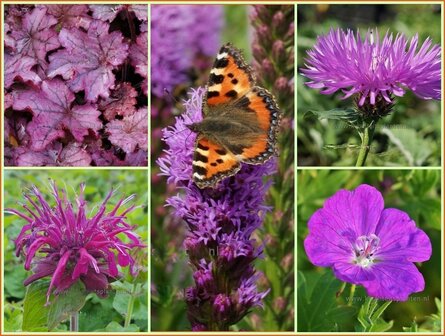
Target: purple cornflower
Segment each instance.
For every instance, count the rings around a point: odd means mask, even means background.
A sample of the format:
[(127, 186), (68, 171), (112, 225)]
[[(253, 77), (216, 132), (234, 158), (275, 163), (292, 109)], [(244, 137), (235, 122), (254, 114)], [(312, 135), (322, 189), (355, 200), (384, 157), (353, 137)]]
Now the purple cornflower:
[(263, 202), (270, 183), (263, 183), (263, 177), (273, 174), (276, 168), (275, 159), (258, 166), (244, 164), (237, 174), (222, 181), (214, 188), (199, 189), (192, 180), (192, 161), (196, 135), (185, 126), (202, 119), (201, 105), (205, 90), (200, 88), (191, 92), (190, 98), (185, 104), (186, 111), (177, 118), (174, 126), (164, 129), (164, 140), (168, 146), (165, 155), (157, 161), (163, 175), (168, 176), (168, 183), (174, 183), (183, 192), (168, 199), (166, 203), (174, 208), (174, 214), (186, 222), (189, 231), (184, 243), (194, 272), (193, 277), (196, 285), (187, 289), (185, 295), (188, 308), (188, 316), (194, 330), (229, 330), (230, 325), (235, 324), (254, 307), (262, 305), (262, 300), (268, 292), (259, 292), (256, 285), (258, 275), (252, 264), (262, 253), (262, 249), (252, 237), (253, 232), (262, 225), (265, 213), (270, 210)]
[[(119, 208), (132, 200), (134, 195), (120, 200), (111, 211), (107, 212), (106, 207), (108, 201), (115, 192), (110, 191), (93, 216), (87, 218), (87, 204), (84, 198), (85, 185), (81, 184), (79, 194), (76, 198), (76, 210), (69, 201), (65, 190), (58, 191), (56, 183), (51, 181), (51, 192), (55, 202), (55, 206), (51, 207), (37, 187), (33, 186), (30, 193), (23, 195), (29, 204), (22, 204), (27, 213), (23, 213), (14, 209), (7, 209), (7, 212), (14, 214), (24, 219), (27, 223), (22, 229), (15, 241), (17, 257), (22, 251), (25, 257), (25, 269), (30, 270), (32, 264), (34, 273), (23, 282), (25, 286), (43, 277), (52, 276), (47, 293), (47, 303), (54, 287), (55, 295), (67, 289), (80, 279), (88, 291), (93, 291), (102, 296), (106, 296), (109, 281), (119, 276), (117, 265), (124, 267), (129, 265), (131, 274), (137, 273), (135, 262), (130, 253), (133, 248), (144, 246), (138, 237), (133, 231), (134, 227), (126, 222), (126, 215), (137, 207), (133, 205), (118, 214)], [(118, 235), (123, 234), (129, 238), (131, 242), (124, 242)]]
[(430, 38), (426, 39), (418, 51), (417, 48), (419, 43), (417, 34), (411, 39), (408, 47), (408, 39), (402, 34), (397, 34), (395, 38), (388, 31), (381, 42), (377, 29), (368, 31), (363, 40), (358, 31), (355, 33), (349, 29), (345, 32), (341, 29), (331, 29), (327, 35), (319, 36), (313, 49), (308, 51), (305, 68), (301, 69), (302, 74), (312, 80), (307, 85), (312, 88), (322, 89), (321, 94), (331, 94), (341, 89), (344, 94), (343, 100), (357, 93), (358, 97), (358, 105), (362, 107), (369, 98), (369, 102), (372, 106), (382, 98), (388, 103), (392, 103), (392, 95), (403, 96), (406, 89), (409, 89), (419, 97), (423, 99), (441, 99), (441, 49), (439, 45), (433, 45)]
[(384, 201), (380, 192), (372, 186), (362, 184), (353, 191), (341, 190), (325, 201), (324, 206), (313, 214), (308, 223), (309, 233), (304, 242), (304, 246), (309, 259), (314, 265), (322, 267), (331, 267), (336, 277), (343, 281), (362, 286), (366, 289), (369, 296), (380, 299), (400, 301), (406, 301), (409, 295), (423, 290), (425, 283), (422, 275), (413, 263), (426, 261), (430, 258), (432, 251), (430, 239), (405, 212), (392, 208), (384, 208)]
[(188, 81), (188, 75), (199, 55), (214, 57), (220, 45), (220, 35), (223, 24), (223, 7), (218, 5), (152, 5), (151, 10), (151, 55), (152, 93), (158, 97), (163, 97), (165, 89), (171, 91), (174, 86)]

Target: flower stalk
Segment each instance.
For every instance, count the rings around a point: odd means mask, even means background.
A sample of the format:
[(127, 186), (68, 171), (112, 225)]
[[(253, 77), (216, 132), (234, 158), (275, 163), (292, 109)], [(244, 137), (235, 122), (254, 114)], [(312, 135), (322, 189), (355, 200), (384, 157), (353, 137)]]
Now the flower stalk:
[(375, 129), (375, 123), (373, 120), (369, 125), (365, 126), (363, 130), (359, 132), (361, 139), (361, 144), (356, 164), (357, 167), (361, 167), (365, 165), (366, 160), (371, 147), (371, 145)]
[(253, 264), (262, 254), (262, 250), (253, 237), (254, 232), (262, 225), (265, 214), (270, 210), (264, 203), (266, 193), (270, 187), (270, 182), (263, 183), (263, 177), (271, 175), (275, 172), (275, 161), (271, 160), (262, 165), (244, 165), (236, 175), (223, 180), (213, 188), (199, 189), (192, 180), (192, 166), (194, 146), (196, 134), (191, 132), (186, 125), (202, 120), (201, 103), (206, 90), (201, 88), (191, 92), (191, 98), (185, 103), (186, 111), (177, 118), (174, 126), (164, 129), (164, 140), (168, 147), (166, 154), (157, 161), (163, 175), (168, 177), (168, 182), (173, 183), (181, 193), (167, 200), (167, 205), (173, 207), (175, 216), (185, 221), (188, 228), (188, 233), (184, 243), (193, 272), (194, 285), (185, 290), (185, 299), (188, 309), (188, 318), (191, 323), (193, 331), (228, 331), (232, 325), (237, 323), (255, 307), (261, 307), (263, 299), (269, 291), (259, 292), (256, 283), (260, 275), (256, 271)]
[(78, 332), (79, 330), (79, 312), (74, 312), (76, 313), (71, 314), (70, 319), (70, 331), (73, 332)]

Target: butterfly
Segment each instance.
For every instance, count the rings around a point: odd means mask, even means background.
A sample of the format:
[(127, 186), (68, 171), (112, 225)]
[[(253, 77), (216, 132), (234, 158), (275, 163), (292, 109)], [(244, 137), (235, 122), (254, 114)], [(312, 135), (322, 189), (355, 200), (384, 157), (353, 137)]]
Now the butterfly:
[(256, 80), (253, 70), (245, 61), (240, 50), (229, 43), (222, 46), (212, 67), (202, 105), (203, 120), (186, 126), (197, 135), (193, 158), (193, 180), (199, 188), (215, 187), (218, 182), (237, 173), (241, 167), (241, 163), (254, 164), (262, 164), (277, 154), (276, 144), (278, 128), (281, 114), (273, 95), (265, 89), (256, 85)]

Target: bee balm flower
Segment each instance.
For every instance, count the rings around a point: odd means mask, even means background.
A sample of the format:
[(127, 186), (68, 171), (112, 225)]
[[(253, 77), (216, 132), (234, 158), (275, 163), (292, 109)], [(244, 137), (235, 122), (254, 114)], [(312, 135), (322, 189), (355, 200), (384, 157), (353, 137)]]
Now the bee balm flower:
[(381, 42), (377, 31), (369, 30), (364, 39), (360, 38), (359, 31), (355, 34), (352, 30), (332, 29), (327, 35), (318, 37), (317, 41), (312, 50), (308, 51), (305, 67), (301, 70), (302, 74), (312, 80), (306, 84), (312, 88), (322, 89), (321, 94), (331, 94), (341, 89), (345, 94), (344, 99), (358, 93), (358, 105), (362, 106), (367, 100), (372, 106), (382, 99), (391, 104), (391, 95), (403, 96), (407, 88), (423, 99), (441, 99), (441, 49), (439, 45), (433, 45), (431, 39), (426, 39), (418, 51), (418, 35), (414, 36), (408, 44), (408, 40), (403, 34), (399, 34), (394, 38), (392, 34), (387, 33)]
[(309, 259), (314, 265), (322, 267), (331, 267), (336, 277), (343, 281), (362, 286), (366, 289), (369, 296), (380, 299), (400, 301), (406, 301), (411, 293), (423, 291), (425, 283), (422, 275), (413, 263), (426, 261), (430, 258), (432, 250), (430, 239), (405, 212), (392, 208), (384, 209), (384, 201), (379, 191), (370, 185), (361, 185), (352, 191), (341, 190), (325, 201), (324, 206), (313, 214), (308, 223), (309, 233), (304, 242), (304, 247)]
[[(34, 273), (23, 282), (25, 286), (43, 277), (52, 276), (47, 293), (47, 304), (53, 289), (55, 295), (67, 289), (79, 280), (83, 282), (87, 291), (95, 291), (98, 295), (105, 296), (109, 281), (119, 275), (117, 265), (124, 266), (130, 266), (130, 271), (135, 274), (135, 262), (129, 252), (134, 248), (144, 246), (133, 231), (134, 227), (125, 222), (126, 214), (135, 209), (134, 204), (118, 215), (119, 208), (132, 199), (134, 195), (125, 199), (121, 199), (111, 211), (106, 212), (106, 204), (113, 194), (113, 190), (109, 193), (100, 206), (94, 216), (87, 218), (87, 204), (83, 196), (85, 185), (80, 185), (80, 193), (76, 198), (76, 210), (72, 205), (63, 189), (60, 194), (55, 182), (51, 182), (52, 195), (55, 201), (55, 206), (51, 207), (38, 189), (34, 186), (29, 194), (24, 195), (29, 204), (22, 204), (27, 213), (23, 213), (13, 209), (7, 209), (7, 212), (17, 215), (27, 222), (15, 241), (17, 257), (22, 251), (25, 257), (25, 269), (30, 271), (32, 264)], [(119, 234), (126, 235), (131, 242), (125, 242), (119, 238)]]

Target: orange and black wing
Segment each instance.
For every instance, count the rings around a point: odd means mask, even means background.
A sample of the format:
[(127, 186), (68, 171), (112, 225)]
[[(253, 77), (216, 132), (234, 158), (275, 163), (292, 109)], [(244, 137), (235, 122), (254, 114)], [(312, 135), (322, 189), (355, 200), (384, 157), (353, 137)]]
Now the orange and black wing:
[(245, 109), (250, 113), (254, 113), (254, 117), (262, 131), (249, 147), (245, 147), (238, 157), (241, 161), (252, 164), (259, 164), (263, 163), (272, 157), (276, 152), (277, 135), (281, 114), (273, 96), (266, 89), (256, 86), (246, 94), (245, 98), (246, 100)]
[(195, 150), (193, 160), (193, 179), (199, 188), (214, 187), (216, 183), (225, 178), (233, 175), (237, 173), (241, 167), (239, 162), (234, 154), (228, 151), (219, 145), (207, 139), (206, 137), (199, 135), (196, 142)]
[(228, 43), (222, 46), (216, 58), (210, 73), (207, 89), (206, 97), (204, 103), (204, 111), (205, 109), (205, 103), (210, 108), (217, 105), (227, 104), (236, 100), (244, 96), (253, 87), (255, 80), (252, 69), (245, 61), (240, 50)]

